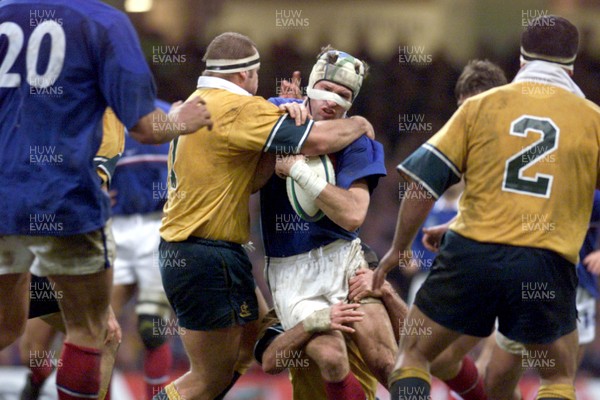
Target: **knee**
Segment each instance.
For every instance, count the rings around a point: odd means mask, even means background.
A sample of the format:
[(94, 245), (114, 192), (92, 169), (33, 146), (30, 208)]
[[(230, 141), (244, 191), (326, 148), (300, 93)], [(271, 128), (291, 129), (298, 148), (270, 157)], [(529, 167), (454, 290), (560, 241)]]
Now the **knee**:
[(163, 332), (165, 330), (155, 329), (157, 320), (161, 319), (161, 317), (154, 315), (149, 315), (143, 314), (138, 316), (138, 331), (145, 348), (149, 350), (155, 349), (163, 345), (168, 340), (167, 335)]
[(325, 380), (334, 382), (339, 381), (345, 378), (349, 371), (347, 356), (343, 343), (336, 343), (322, 348), (319, 353), (317, 363)]

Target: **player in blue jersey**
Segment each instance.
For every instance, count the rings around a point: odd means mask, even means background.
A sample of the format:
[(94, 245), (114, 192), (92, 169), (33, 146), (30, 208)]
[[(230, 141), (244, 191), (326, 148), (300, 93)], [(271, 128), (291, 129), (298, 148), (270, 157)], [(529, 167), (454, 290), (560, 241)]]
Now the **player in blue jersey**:
[[(146, 399), (150, 399), (161, 390), (168, 379), (172, 361), (171, 351), (166, 332), (172, 331), (169, 326), (171, 310), (163, 288), (158, 263), (159, 230), (162, 216), (162, 209), (166, 200), (167, 190), (166, 186), (168, 170), (167, 164), (169, 144), (149, 145), (141, 144), (127, 135), (125, 142), (125, 151), (117, 163), (111, 188), (111, 196), (114, 200), (112, 223), (117, 252), (114, 268), (114, 288), (111, 303), (117, 317), (121, 316), (123, 307), (134, 295), (137, 288), (137, 300), (135, 310), (138, 317), (138, 330), (144, 346), (143, 370), (146, 387)], [(157, 101), (158, 106), (168, 111), (169, 104)]]
[(166, 142), (177, 136), (211, 124), (210, 117), (199, 97), (175, 106), (167, 123), (155, 130), (153, 124), (167, 116), (154, 107), (155, 89), (152, 77), (131, 24), (124, 14), (97, 0), (9, 0), (0, 2), (0, 63), (3, 67), (0, 83), (0, 146), (2, 153), (0, 160), (0, 217), (2, 221), (0, 247), (0, 349), (9, 345), (21, 334), (27, 318), (29, 271), (41, 276), (48, 276), (63, 295), (60, 302), (67, 333), (56, 378), (60, 399), (96, 398), (98, 394), (101, 350), (106, 330), (112, 276), (109, 259), (114, 250), (106, 245), (110, 230), (105, 226), (109, 213), (109, 200), (98, 184), (92, 159), (99, 147), (102, 134), (101, 117), (109, 105), (136, 139), (146, 142)]
[[(278, 175), (290, 176), (302, 185), (306, 183), (299, 175), (308, 174), (308, 184), (320, 189), (314, 192), (317, 204), (326, 216), (315, 222), (301, 220), (292, 209), (287, 198), (285, 180), (274, 175), (261, 190), (261, 223), (267, 263), (266, 272), (276, 311), (284, 329), (290, 329), (315, 311), (325, 309), (348, 298), (348, 281), (364, 260), (358, 237), (358, 229), (363, 223), (369, 204), (370, 193), (375, 189), (378, 179), (385, 175), (382, 145), (363, 136), (342, 150), (330, 155), (336, 172), (336, 187), (314, 176), (310, 176), (312, 171), (306, 167), (303, 156), (287, 156), (278, 158), (276, 169)], [(365, 64), (348, 54), (328, 47), (323, 49), (311, 73), (309, 81), (307, 106), (315, 121), (343, 118), (358, 94), (365, 75)], [(329, 399), (364, 399), (364, 392), (349, 367), (345, 342), (340, 332), (330, 331), (312, 338), (305, 347), (306, 353), (319, 365)], [(379, 302), (360, 306), (367, 314), (362, 322), (355, 325), (356, 331), (352, 338), (361, 350), (367, 364), (379, 381), (385, 384), (387, 375), (391, 370), (396, 349), (391, 323), (383, 305)], [(288, 229), (281, 221), (292, 221)]]

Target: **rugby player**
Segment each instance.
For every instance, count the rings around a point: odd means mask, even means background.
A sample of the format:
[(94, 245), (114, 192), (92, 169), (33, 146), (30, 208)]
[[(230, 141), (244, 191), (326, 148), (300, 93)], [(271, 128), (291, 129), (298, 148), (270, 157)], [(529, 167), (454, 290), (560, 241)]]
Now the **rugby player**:
[[(266, 257), (266, 273), (276, 312), (285, 330), (289, 330), (317, 310), (327, 314), (327, 308), (348, 298), (348, 281), (364, 260), (357, 233), (367, 213), (371, 193), (375, 188), (380, 177), (386, 175), (382, 144), (362, 137), (340, 151), (330, 154), (336, 174), (336, 185), (329, 184), (311, 171), (304, 162), (304, 156), (279, 157), (276, 166), (277, 176), (273, 176), (261, 190), (261, 225)], [(346, 53), (327, 46), (322, 49), (309, 77), (307, 106), (315, 121), (342, 120), (358, 95), (368, 68), (363, 62)], [(319, 365), (328, 397), (349, 399), (364, 398), (364, 393), (358, 381), (350, 370), (344, 337), (337, 331), (328, 331), (309, 339), (304, 351)], [(397, 348), (391, 323), (383, 305), (379, 303), (363, 304), (361, 310), (366, 314), (361, 322), (352, 325), (357, 331), (351, 335), (366, 363), (379, 381), (385, 384), (387, 375), (391, 372)], [(325, 216), (317, 221), (306, 221), (304, 229), (278, 229), (277, 221), (284, 216), (291, 218), (296, 215), (287, 198), (286, 181), (279, 176), (290, 176), (313, 197)]]
[[(147, 400), (151, 399), (167, 383), (172, 362), (172, 357), (168, 333), (175, 331), (170, 325), (171, 309), (163, 289), (158, 263), (159, 230), (162, 216), (162, 209), (166, 200), (168, 144), (156, 145), (141, 144), (127, 135), (125, 139), (125, 151), (116, 164), (110, 192), (114, 203), (112, 207), (112, 226), (116, 247), (116, 259), (114, 265), (114, 284), (111, 305), (117, 317), (121, 318), (123, 307), (135, 294), (136, 298), (135, 312), (137, 316), (137, 328), (144, 347), (143, 369)], [(157, 100), (156, 105), (167, 112), (171, 105)]]
[[(97, 183), (92, 159), (101, 142), (101, 119), (106, 107), (110, 106), (136, 139), (144, 142), (161, 143), (211, 124), (210, 115), (199, 98), (175, 106), (170, 115), (173, 123), (162, 132), (152, 128), (153, 119), (166, 115), (154, 107), (155, 89), (152, 77), (129, 19), (122, 13), (98, 0), (10, 0), (0, 2), (0, 47), (11, 50), (3, 52), (0, 63), (8, 68), (0, 80), (0, 142), (2, 148), (0, 186), (0, 255), (0, 350), (6, 347), (22, 334), (27, 318), (30, 272), (49, 277), (63, 297), (59, 299), (65, 327), (67, 332), (57, 372), (58, 399), (98, 398), (101, 352), (106, 332), (112, 277), (109, 260), (114, 252), (107, 239), (111, 234), (106, 224), (109, 214), (109, 199)], [(50, 16), (42, 23), (30, 24), (31, 10)], [(42, 71), (37, 65), (46, 65)]]
[[(577, 281), (575, 266), (591, 213), (594, 186), (598, 186), (600, 144), (600, 108), (586, 100), (570, 77), (578, 46), (578, 30), (568, 20), (555, 16), (543, 16), (531, 22), (521, 35), (521, 54), (524, 64), (514, 82), (468, 99), (440, 131), (399, 166), (399, 171), (420, 186), (408, 190), (431, 194), (433, 199), (411, 201), (409, 195), (401, 205), (393, 244), (375, 273), (374, 287), (379, 287), (388, 271), (398, 265), (437, 197), (464, 175), (466, 186), (460, 201), (458, 217), (444, 237), (431, 273), (418, 293), (407, 319), (410, 323), (419, 323), (430, 329), (431, 335), (405, 336), (401, 342), (397, 368), (389, 378), (394, 398), (416, 393), (427, 398), (430, 394), (429, 363), (444, 349), (463, 335), (486, 337), (493, 331), (496, 317), (499, 323), (498, 331), (510, 339), (523, 343), (528, 351), (539, 351), (555, 362), (553, 368), (536, 368), (542, 380), (537, 399), (575, 399), (574, 379), (576, 367), (577, 342), (575, 292)], [(554, 224), (555, 230), (539, 229), (524, 233), (521, 225), (523, 216), (541, 214)], [(533, 287), (549, 287), (553, 295), (541, 301), (531, 301), (522, 292)], [(538, 162), (547, 155), (553, 155), (556, 162)]]
[[(406, 315), (407, 308), (392, 286), (387, 281), (377, 294), (370, 290), (372, 279), (372, 270), (377, 266), (378, 260), (376, 254), (362, 242), (361, 246), (364, 252), (365, 263), (349, 281), (349, 299), (357, 303), (338, 303), (325, 309), (326, 313), (322, 311), (316, 311), (291, 329), (284, 331), (274, 311), (270, 311), (263, 320), (264, 326), (255, 347), (254, 354), (256, 359), (262, 366), (264, 371), (271, 374), (280, 373), (284, 368), (289, 368), (293, 389), (293, 398), (297, 400), (314, 400), (327, 399), (324, 382), (318, 367), (312, 359), (307, 358), (303, 349), (313, 336), (325, 331), (336, 330), (349, 335), (356, 331), (348, 325), (362, 321), (365, 312), (356, 310), (361, 300), (369, 297), (380, 298), (390, 314), (391, 321), (402, 321)], [(344, 334), (350, 368), (362, 387), (368, 400), (376, 400), (377, 380), (370, 371), (353, 340)], [(315, 326), (314, 322), (320, 315), (325, 317)], [(394, 332), (399, 335), (400, 327), (395, 326)]]
[[(249, 239), (249, 196), (253, 189), (254, 178), (262, 152), (321, 154), (338, 151), (364, 134), (373, 137), (373, 128), (366, 119), (359, 117), (335, 121), (306, 121), (307, 111), (297, 104), (285, 105), (280, 109), (256, 95), (260, 57), (255, 45), (250, 39), (240, 34), (228, 32), (217, 36), (209, 45), (205, 54), (206, 68), (199, 80), (195, 96), (199, 95), (206, 99), (208, 108), (215, 121), (214, 132), (180, 137), (171, 144), (169, 159), (168, 196), (162, 225), (159, 252), (159, 265), (166, 294), (186, 334), (181, 337), (190, 360), (190, 371), (156, 395), (154, 399), (214, 399), (231, 383), (242, 339), (255, 341), (259, 315), (251, 264), (242, 246)], [(184, 261), (187, 267), (178, 267)]]

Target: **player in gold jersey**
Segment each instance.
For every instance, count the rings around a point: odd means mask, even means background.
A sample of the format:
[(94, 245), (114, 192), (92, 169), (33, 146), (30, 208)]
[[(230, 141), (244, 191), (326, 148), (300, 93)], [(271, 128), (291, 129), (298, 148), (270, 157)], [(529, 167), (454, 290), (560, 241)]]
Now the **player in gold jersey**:
[(206, 69), (198, 82), (198, 89), (193, 95), (201, 95), (206, 102), (214, 124), (211, 132), (205, 129), (172, 142), (169, 157), (169, 190), (161, 232), (159, 262), (164, 288), (181, 326), (187, 334), (181, 336), (191, 363), (190, 371), (156, 395), (154, 399), (213, 399), (219, 396), (232, 379), (235, 364), (241, 347), (240, 342), (250, 339), (254, 342), (258, 307), (251, 264), (242, 246), (249, 238), (249, 200), (259, 162), (263, 153), (318, 155), (334, 152), (343, 148), (365, 133), (373, 138), (373, 128), (365, 118), (357, 117), (343, 120), (314, 122), (306, 119), (307, 110), (298, 104), (286, 105), (282, 111), (255, 94), (258, 86), (259, 53), (251, 39), (236, 33), (223, 33), (211, 42), (205, 55)]
[(401, 173), (418, 184), (408, 190), (428, 193), (429, 197), (407, 196), (401, 206), (393, 245), (382, 261), (374, 279), (377, 288), (388, 271), (398, 264), (437, 197), (463, 176), (466, 183), (457, 218), (444, 238), (430, 275), (419, 292), (406, 322), (429, 328), (431, 335), (405, 336), (401, 342), (397, 368), (389, 378), (393, 398), (412, 396), (428, 398), (430, 390), (429, 363), (445, 348), (463, 335), (484, 337), (492, 333), (495, 317), (499, 322), (498, 331), (510, 339), (524, 343), (542, 380), (537, 399), (575, 399), (574, 381), (577, 347), (575, 292), (577, 281), (574, 265), (587, 228), (594, 188), (598, 186), (600, 151), (600, 108), (585, 99), (570, 77), (578, 46), (578, 31), (566, 18), (546, 16), (534, 20), (524, 31), (521, 38), (522, 67), (513, 83), (473, 97), (465, 102), (441, 130), (399, 166)]

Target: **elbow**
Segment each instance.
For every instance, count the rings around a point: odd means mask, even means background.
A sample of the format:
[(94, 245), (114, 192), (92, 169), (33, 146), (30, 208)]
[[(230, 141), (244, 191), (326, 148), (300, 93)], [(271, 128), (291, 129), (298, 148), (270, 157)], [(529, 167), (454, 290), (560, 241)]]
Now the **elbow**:
[(340, 222), (340, 226), (344, 229), (350, 232), (353, 232), (360, 228), (365, 219), (358, 216), (354, 213), (351, 214), (353, 215), (348, 215), (348, 216), (344, 218), (344, 220)]
[(267, 357), (263, 359), (262, 368), (265, 373), (272, 375), (278, 374), (281, 370), (277, 368), (273, 358), (269, 357)]

